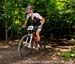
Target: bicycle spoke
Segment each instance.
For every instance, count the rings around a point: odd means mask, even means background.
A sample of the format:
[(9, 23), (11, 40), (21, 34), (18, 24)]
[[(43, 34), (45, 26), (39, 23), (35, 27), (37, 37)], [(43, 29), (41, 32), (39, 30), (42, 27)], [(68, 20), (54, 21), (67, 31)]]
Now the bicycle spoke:
[[(25, 35), (27, 36), (23, 36), (20, 41), (18, 47), (18, 52), (19, 56), (24, 57), (28, 56), (31, 52), (32, 48), (30, 48), (28, 47), (30, 43), (30, 39), (29, 36)], [(31, 45), (30, 44), (30, 46), (31, 46)]]

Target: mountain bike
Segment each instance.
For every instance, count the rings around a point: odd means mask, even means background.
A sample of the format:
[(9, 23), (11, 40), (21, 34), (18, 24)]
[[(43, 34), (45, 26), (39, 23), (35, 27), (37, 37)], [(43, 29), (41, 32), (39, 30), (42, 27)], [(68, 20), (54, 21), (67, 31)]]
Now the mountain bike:
[[(37, 27), (32, 26), (28, 26), (27, 28), (27, 32), (28, 32), (26, 35), (22, 36), (22, 37), (19, 42), (18, 47), (18, 55), (21, 57), (26, 57), (32, 53), (32, 50), (36, 49), (36, 45), (35, 47), (36, 44), (35, 41), (36, 39), (35, 34)], [(40, 46), (41, 44), (42, 46), (42, 42), (46, 42), (41, 39), (40, 43), (41, 42)], [(41, 45), (40, 48), (42, 47)]]

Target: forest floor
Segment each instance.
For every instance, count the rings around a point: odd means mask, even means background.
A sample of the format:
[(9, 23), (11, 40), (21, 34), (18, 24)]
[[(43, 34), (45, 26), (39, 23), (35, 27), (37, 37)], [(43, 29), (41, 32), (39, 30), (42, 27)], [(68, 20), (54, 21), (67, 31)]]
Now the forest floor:
[[(0, 64), (75, 64), (75, 57), (74, 59), (70, 58), (68, 59), (64, 59), (64, 58), (60, 56), (60, 52), (61, 53), (65, 51), (72, 50), (70, 49), (75, 48), (75, 45), (55, 45), (51, 44), (47, 45), (45, 50), (38, 51), (34, 51), (34, 52), (31, 56), (27, 57), (24, 59), (20, 58), (17, 53), (17, 49), (18, 45), (17, 47), (18, 41), (19, 40), (14, 40), (16, 41), (0, 41)], [(75, 42), (73, 39), (71, 40), (74, 42)], [(69, 43), (71, 41), (70, 39)]]

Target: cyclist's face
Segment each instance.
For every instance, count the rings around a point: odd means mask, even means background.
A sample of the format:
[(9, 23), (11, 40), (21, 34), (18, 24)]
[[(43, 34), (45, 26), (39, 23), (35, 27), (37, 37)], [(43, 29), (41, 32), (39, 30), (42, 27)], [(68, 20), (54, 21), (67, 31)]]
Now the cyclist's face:
[(31, 13), (32, 13), (32, 9), (31, 8), (24, 11), (28, 14)]

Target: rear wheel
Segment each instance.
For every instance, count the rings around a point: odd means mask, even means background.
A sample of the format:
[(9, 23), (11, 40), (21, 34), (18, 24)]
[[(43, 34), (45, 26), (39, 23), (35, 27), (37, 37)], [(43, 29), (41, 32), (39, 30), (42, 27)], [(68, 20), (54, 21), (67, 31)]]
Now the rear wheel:
[[(19, 42), (18, 47), (18, 53), (20, 57), (24, 57), (28, 56), (31, 52), (32, 48), (32, 44), (31, 46), (32, 42), (31, 44), (32, 38), (32, 36), (30, 35), (24, 35)], [(30, 44), (30, 48), (29, 46)]]

